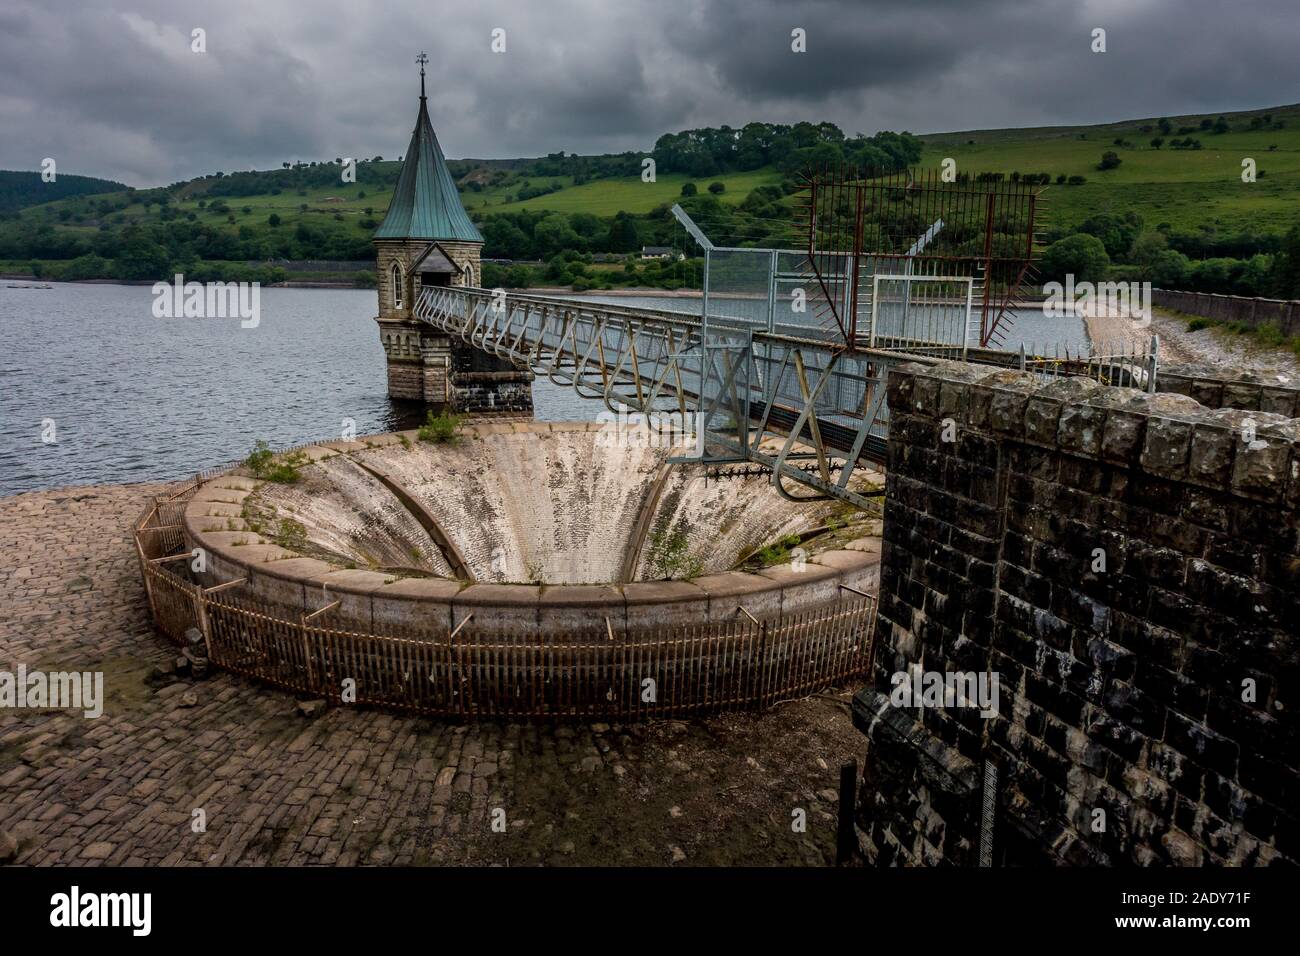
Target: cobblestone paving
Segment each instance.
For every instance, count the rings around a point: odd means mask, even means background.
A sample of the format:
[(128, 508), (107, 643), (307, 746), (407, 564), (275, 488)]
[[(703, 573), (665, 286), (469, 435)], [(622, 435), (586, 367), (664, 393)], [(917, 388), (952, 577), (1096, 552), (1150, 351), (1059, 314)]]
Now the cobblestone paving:
[[(782, 705), (766, 715), (634, 726), (477, 723), (465, 726), (340, 707), (313, 719), (298, 715), (294, 697), (224, 673), (199, 682), (149, 676), (175, 659), (175, 650), (151, 628), (128, 528), (158, 486), (130, 485), (67, 489), (0, 498), (0, 669), (103, 670), (106, 684), (105, 715), (91, 721), (77, 712), (0, 709), (0, 855), (7, 836), (18, 842), (12, 863), (37, 865), (198, 864), (801, 864), (824, 865), (833, 857), (838, 766), (863, 748), (848, 716), (849, 689)], [(793, 832), (794, 810), (806, 814), (806, 833)], [(194, 810), (203, 810), (207, 829), (194, 833)]]

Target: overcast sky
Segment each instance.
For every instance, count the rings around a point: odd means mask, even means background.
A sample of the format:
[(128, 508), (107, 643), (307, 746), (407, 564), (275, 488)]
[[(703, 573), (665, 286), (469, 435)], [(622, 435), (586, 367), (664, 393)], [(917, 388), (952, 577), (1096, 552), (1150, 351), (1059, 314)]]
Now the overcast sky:
[[(1300, 101), (1300, 0), (817, 0), (716, 0), (515, 0), (402, 0), (383, 4), (357, 0), (208, 0), (4, 0), (0, 7), (0, 168), (34, 170), (50, 155), (61, 172), (104, 176), (139, 186), (163, 184), (217, 170), (275, 167), (287, 160), (400, 154), (409, 136), (419, 95), (415, 53), (428, 51), (430, 114), (449, 157), (507, 157), (649, 148), (660, 133), (708, 125), (831, 120), (850, 133), (887, 129), (932, 132), (991, 127), (1069, 124), (1280, 105)], [(806, 30), (807, 53), (791, 52), (791, 30)], [(1107, 53), (1092, 53), (1092, 29), (1106, 29)], [(193, 29), (205, 29), (207, 53), (190, 52)], [(493, 29), (505, 30), (506, 52), (491, 53)]]

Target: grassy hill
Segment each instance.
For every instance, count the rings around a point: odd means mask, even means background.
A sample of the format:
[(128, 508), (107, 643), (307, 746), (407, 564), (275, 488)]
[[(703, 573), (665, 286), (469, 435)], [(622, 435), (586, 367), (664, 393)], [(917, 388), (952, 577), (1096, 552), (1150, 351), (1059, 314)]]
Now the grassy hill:
[[(1053, 185), (1043, 194), (1049, 224), (1069, 227), (1099, 213), (1137, 212), (1152, 227), (1164, 222), (1184, 231), (1211, 225), (1221, 231), (1255, 231), (1281, 233), (1300, 220), (1300, 105), (1224, 114), (1233, 130), (1219, 134), (1199, 129), (1202, 119), (1216, 120), (1219, 114), (1168, 117), (1173, 129), (1160, 150), (1150, 146), (1150, 140), (1160, 135), (1157, 117), (1095, 126), (986, 130), (924, 135), (923, 166), (938, 166), (946, 156), (956, 160), (958, 170), (1042, 172), (1084, 176), (1088, 181), (1081, 186)], [(1249, 156), (1265, 174), (1250, 185), (1241, 181), (1242, 161)], [(1104, 172), (1097, 169), (1102, 152), (1116, 151), (1122, 165)], [(1202, 142), (1202, 149), (1171, 149), (1168, 140), (1190, 136)], [(1282, 129), (1249, 130), (1250, 120), (1268, 114)], [(1113, 145), (1118, 137), (1133, 144), (1127, 147)], [(1178, 128), (1195, 127), (1195, 132), (1179, 135)]]
[(564, 212), (569, 214), (583, 212), (605, 217), (613, 216), (619, 212), (646, 213), (663, 204), (677, 201), (681, 195), (681, 187), (688, 182), (695, 182), (702, 192), (713, 181), (723, 182), (726, 188), (719, 198), (724, 204), (737, 205), (757, 186), (779, 184), (784, 177), (771, 166), (755, 171), (725, 173), (696, 179), (679, 173), (658, 175), (655, 182), (647, 183), (636, 177), (598, 180), (574, 186), (570, 177), (535, 177), (534, 181), (546, 182), (559, 181), (566, 187), (557, 192), (522, 201), (512, 200), (510, 195), (518, 190), (514, 186), (486, 189), (480, 193), (466, 192), (462, 197), (466, 209), (473, 214), (486, 214), (524, 210)]

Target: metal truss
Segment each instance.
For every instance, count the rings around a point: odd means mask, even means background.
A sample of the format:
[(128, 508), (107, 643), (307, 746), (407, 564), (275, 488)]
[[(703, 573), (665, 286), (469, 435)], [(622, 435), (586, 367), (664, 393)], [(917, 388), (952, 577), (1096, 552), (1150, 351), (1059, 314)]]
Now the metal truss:
[[(888, 422), (885, 383), (890, 364), (907, 361), (935, 361), (925, 356), (873, 349), (843, 350), (831, 342), (759, 331), (710, 316), (707, 339), (699, 317), (685, 313), (460, 287), (424, 288), (417, 301), (414, 316), (452, 337), (604, 403), (610, 413), (678, 414), (698, 429), (695, 462), (754, 462), (770, 470), (774, 486), (785, 496), (801, 500), (836, 498), (876, 512), (880, 503), (851, 484), (859, 464), (878, 465), (884, 461)], [(797, 497), (786, 483), (800, 484), (812, 492)]]
[[(912, 299), (911, 337), (883, 348), (851, 348), (816, 336), (765, 331), (741, 317), (710, 313), (706, 329), (699, 316), (681, 312), (462, 287), (430, 287), (422, 290), (413, 312), (417, 319), (456, 339), (599, 401), (613, 414), (676, 415), (696, 431), (695, 455), (673, 460), (716, 464), (752, 462), (768, 470), (779, 493), (794, 500), (839, 499), (878, 513), (878, 501), (850, 480), (861, 466), (880, 466), (886, 459), (889, 414), (885, 385), (891, 366), (906, 362), (932, 364), (945, 358), (1026, 371), (1044, 377), (1077, 376), (1154, 390), (1159, 345), (1112, 352), (1040, 355), (970, 346), (958, 329), (950, 339), (942, 330), (914, 338), (928, 327), (919, 318), (925, 298)], [(890, 281), (913, 284), (927, 281), (916, 275), (896, 275)], [(973, 287), (963, 280), (961, 296), (968, 304)], [(811, 493), (796, 495), (791, 486), (800, 484)]]

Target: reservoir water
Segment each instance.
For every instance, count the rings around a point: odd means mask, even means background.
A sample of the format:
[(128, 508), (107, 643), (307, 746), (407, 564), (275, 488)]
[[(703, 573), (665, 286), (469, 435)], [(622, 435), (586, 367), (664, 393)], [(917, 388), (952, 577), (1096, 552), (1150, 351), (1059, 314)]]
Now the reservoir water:
[[(359, 434), (414, 426), (424, 415), (420, 406), (388, 400), (384, 357), (375, 325), (376, 293), (364, 290), (262, 289), (258, 327), (242, 328), (238, 319), (155, 319), (150, 286), (55, 283), (52, 288), (0, 288), (0, 495), (73, 485), (174, 479), (246, 455), (258, 438), (279, 446), (339, 437), (348, 418)], [(1073, 317), (1049, 320), (1037, 313), (1019, 317), (1005, 345), (1013, 349), (1022, 342), (1084, 344), (1083, 322)], [(534, 382), (535, 416), (540, 420), (594, 419), (604, 406), (544, 380)], [(599, 301), (699, 313), (699, 299), (648, 296), (590, 297)]]

